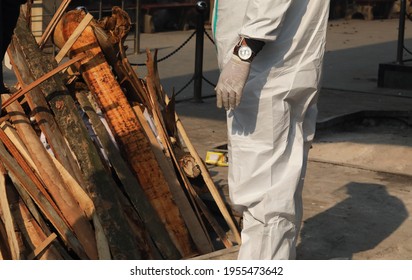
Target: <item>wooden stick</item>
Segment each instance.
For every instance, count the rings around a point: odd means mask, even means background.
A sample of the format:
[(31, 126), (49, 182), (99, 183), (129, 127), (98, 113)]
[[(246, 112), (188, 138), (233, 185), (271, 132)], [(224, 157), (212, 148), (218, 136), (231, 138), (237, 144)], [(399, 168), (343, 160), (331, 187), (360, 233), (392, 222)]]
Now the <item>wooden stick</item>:
[[(160, 164), (163, 171), (170, 181), (177, 179), (176, 174), (171, 165), (167, 162), (164, 154), (156, 138), (148, 124), (140, 108), (136, 106), (134, 108), (135, 112), (138, 117), (143, 128), (146, 132), (146, 134), (150, 142), (153, 147), (153, 150)], [(195, 243), (197, 247), (202, 254), (213, 251), (213, 246), (203, 224), (201, 223), (200, 216), (196, 217), (193, 213), (187, 213), (191, 215), (186, 217), (186, 219), (191, 219), (188, 224), (188, 228)], [(174, 183), (181, 188), (181, 187), (178, 181)], [(191, 208), (189, 212), (194, 212)], [(160, 130), (161, 126), (156, 129)], [(180, 205), (181, 208), (184, 205)], [(181, 172), (178, 166), (179, 171)], [(166, 147), (167, 149), (170, 147)]]
[[(186, 132), (182, 123), (177, 114), (175, 114), (178, 131), (181, 133), (182, 138), (191, 154), (195, 159), (201, 170), (202, 176), (209, 190), (217, 205), (223, 216), (234, 236), (237, 243), (241, 244), (240, 234), (236, 225), (233, 220), (233, 219), (228, 210), (225, 203), (222, 198), (214, 183), (206, 166), (202, 159), (200, 157), (195, 148), (191, 142)], [(169, 102), (167, 95), (166, 96), (166, 102)]]
[(50, 37), (54, 29), (61, 18), (71, 1), (72, 0), (64, 0), (59, 7), (48, 25), (45, 30), (41, 38), (38, 43), (41, 50), (44, 47), (47, 41)]
[(85, 58), (86, 57), (85, 53), (84, 55), (79, 55), (72, 59), (64, 63), (53, 70), (44, 75), (40, 78), (22, 89), (19, 90), (12, 95), (9, 99), (4, 102), (1, 108), (2, 109), (6, 108), (20, 97), (28, 92), (37, 86), (51, 77), (55, 75), (64, 69), (77, 62)]
[(10, 207), (6, 190), (6, 182), (4, 174), (0, 174), (0, 208), (3, 215), (4, 223), (8, 239), (8, 242), (12, 257), (13, 260), (21, 260), (21, 253), (18, 240), (17, 239), (15, 225), (14, 220), (11, 214)]
[[(3, 162), (9, 172), (14, 173), (16, 177), (26, 189), (43, 213), (54, 226), (61, 236), (63, 240), (70, 244), (71, 248), (77, 253), (80, 258), (87, 258), (80, 243), (67, 225), (50, 196), (48, 195), (40, 181), (18, 151), (13, 144), (8, 138), (4, 131), (0, 129), (0, 161)], [(5, 150), (5, 145), (10, 152), (14, 156), (12, 156)]]
[(57, 237), (58, 236), (54, 233), (53, 233), (47, 237), (32, 253), (28, 255), (28, 259), (31, 260), (32, 260), (35, 258), (45, 250)]
[(76, 41), (80, 36), (84, 30), (89, 24), (92, 21), (93, 17), (90, 13), (88, 13), (76, 28), (59, 52), (56, 56), (55, 59), (57, 63), (60, 63), (62, 59), (63, 59)]
[(113, 142), (106, 128), (95, 111), (85, 91), (77, 91), (76, 94), (77, 99), (81, 106), (88, 116), (93, 128), (101, 142), (103, 147), (107, 154), (109, 159), (123, 186), (133, 206), (141, 218), (146, 228), (161, 254), (167, 258), (170, 258), (179, 255), (177, 249), (173, 243), (165, 227), (153, 207), (147, 199), (146, 195), (137, 179)]

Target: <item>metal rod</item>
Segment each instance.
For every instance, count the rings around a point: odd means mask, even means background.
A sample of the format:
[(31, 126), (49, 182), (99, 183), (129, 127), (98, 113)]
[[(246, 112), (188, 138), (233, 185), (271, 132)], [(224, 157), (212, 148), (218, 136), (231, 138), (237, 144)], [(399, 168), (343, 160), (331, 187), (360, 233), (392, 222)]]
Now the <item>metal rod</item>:
[(135, 28), (135, 32), (134, 49), (134, 53), (136, 54), (140, 54), (140, 1), (138, 0), (136, 0), (136, 11)]
[(401, 2), (399, 20), (398, 40), (397, 57), (396, 63), (399, 64), (403, 64), (403, 60), (404, 42), (405, 22), (406, 10), (406, 0), (401, 0)]
[(202, 89), (203, 67), (203, 62), (204, 40), (204, 13), (207, 9), (207, 5), (205, 1), (198, 1), (196, 6), (198, 13), (197, 25), (196, 30), (196, 39), (195, 62), (194, 85), (194, 102), (202, 103)]
[(103, 5), (102, 0), (100, 0), (99, 5), (99, 14), (98, 15), (99, 19), (102, 19)]

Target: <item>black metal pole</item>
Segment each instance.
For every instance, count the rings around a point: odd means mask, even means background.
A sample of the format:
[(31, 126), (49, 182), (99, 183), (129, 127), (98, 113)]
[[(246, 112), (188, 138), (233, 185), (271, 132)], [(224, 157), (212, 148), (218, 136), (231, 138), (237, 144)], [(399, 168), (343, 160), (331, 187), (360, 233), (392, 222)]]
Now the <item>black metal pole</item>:
[(401, 0), (401, 2), (399, 20), (398, 40), (397, 57), (396, 63), (399, 64), (403, 64), (403, 60), (404, 40), (405, 25), (406, 9), (406, 0)]
[(203, 68), (203, 63), (204, 41), (204, 14), (207, 8), (207, 3), (204, 1), (198, 1), (196, 6), (198, 13), (197, 25), (196, 30), (196, 47), (195, 56), (194, 91), (194, 102), (202, 103), (202, 90)]

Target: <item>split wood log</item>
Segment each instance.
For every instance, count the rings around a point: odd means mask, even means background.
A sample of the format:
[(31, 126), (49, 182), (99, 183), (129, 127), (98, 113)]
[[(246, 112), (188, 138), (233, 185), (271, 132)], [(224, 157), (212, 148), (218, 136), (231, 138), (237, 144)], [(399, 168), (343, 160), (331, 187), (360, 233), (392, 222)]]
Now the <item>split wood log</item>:
[(12, 258), (9, 246), (8, 245), (7, 239), (7, 235), (5, 227), (3, 222), (1, 218), (0, 221), (0, 260), (12, 260)]
[[(29, 106), (32, 112), (32, 115), (35, 119), (41, 131), (43, 132), (54, 155), (64, 167), (76, 180), (81, 185), (85, 185), (84, 180), (79, 167), (63, 135), (60, 130), (44, 96), (40, 88), (39, 87), (35, 87), (26, 95)], [(15, 43), (16, 38), (14, 38), (8, 49), (10, 60), (17, 78), (21, 86), (25, 88), (28, 83), (33, 83), (35, 79), (33, 77), (30, 71), (26, 71), (28, 68), (22, 67), (27, 59), (18, 47), (18, 44)]]
[(54, 14), (50, 22), (46, 28), (42, 36), (39, 41), (39, 45), (40, 49), (44, 49), (43, 48), (50, 37), (58, 22), (61, 18), (69, 5), (71, 1), (72, 0), (63, 0), (56, 12)]
[[(181, 185), (180, 184), (175, 175), (175, 172), (173, 168), (172, 163), (165, 158), (163, 151), (160, 145), (148, 124), (143, 114), (141, 107), (135, 106), (134, 110), (140, 121), (153, 148), (154, 153), (157, 158), (162, 169), (165, 174), (170, 181), (168, 182)], [(214, 248), (206, 229), (201, 220), (199, 220), (200, 216), (200, 212), (194, 215), (192, 208), (187, 214), (190, 219), (191, 227), (189, 225), (189, 230), (191, 230), (191, 234), (195, 243), (201, 254), (206, 254), (206, 252), (211, 252)], [(182, 181), (186, 184), (188, 182)], [(184, 180), (183, 176), (181, 180)]]
[(133, 104), (141, 104), (147, 108), (149, 100), (147, 96), (144, 91), (142, 83), (128, 61), (127, 57), (122, 57), (118, 58), (117, 51), (110, 42), (108, 34), (99, 26), (92, 25), (95, 34), (101, 48), (107, 61), (112, 67), (117, 79), (122, 87), (126, 89), (126, 95), (129, 102)]
[[(193, 187), (187, 177), (192, 177), (193, 171), (192, 173), (184, 170), (191, 165), (197, 169), (197, 175), (193, 177), (197, 177), (200, 174), (200, 170), (193, 157), (189, 153), (188, 157), (191, 164), (182, 164), (182, 161), (185, 157), (185, 153), (181, 145), (175, 121), (175, 117), (177, 114), (174, 109), (174, 97), (170, 101), (164, 92), (161, 86), (157, 65), (157, 50), (152, 58), (150, 52), (147, 52), (148, 58), (147, 62), (148, 76), (146, 80), (149, 93), (151, 96), (152, 102), (156, 102), (157, 109), (158, 107), (165, 108), (162, 113), (164, 126), (162, 126), (159, 133), (164, 134), (163, 138), (167, 138), (167, 148), (169, 149), (176, 168), (178, 170), (186, 188), (193, 200), (194, 205), (197, 205), (204, 216), (221, 240), (224, 245), (228, 248), (233, 246), (227, 235), (210, 212)], [(152, 112), (160, 117), (161, 111), (153, 109)], [(168, 139), (172, 138), (176, 139), (175, 143), (171, 143)]]
[[(83, 248), (71, 230), (61, 216), (51, 199), (46, 193), (41, 183), (12, 143), (7, 137), (3, 130), (0, 129), (0, 160), (4, 165), (8, 171), (8, 172), (13, 173), (14, 176), (30, 195), (43, 214), (51, 223), (58, 232), (64, 242), (66, 242), (75, 253), (81, 258), (87, 258)], [(11, 155), (6, 151), (6, 147), (10, 151)]]
[[(175, 173), (174, 168), (176, 168), (182, 182), (186, 189), (190, 189), (191, 187), (177, 159), (171, 143), (166, 131), (164, 122), (159, 107), (161, 104), (158, 100), (157, 87), (160, 82), (156, 76), (153, 59), (149, 51), (147, 51), (147, 56), (148, 76), (146, 77), (147, 89), (151, 105), (152, 115), (155, 121), (158, 134), (160, 137), (166, 151), (166, 160), (163, 154), (163, 161), (158, 161), (163, 163), (163, 170)], [(187, 217), (186, 220), (189, 220), (193, 226), (188, 228), (193, 230), (192, 235), (196, 244), (203, 254), (209, 253), (213, 251), (213, 246), (204, 224), (200, 217), (200, 214), (192, 200), (192, 204), (195, 208), (197, 215), (192, 211), (186, 213)], [(157, 145), (152, 140), (152, 145), (154, 146), (154, 150), (161, 151), (159, 145)], [(193, 199), (190, 192), (189, 190), (189, 198)], [(175, 183), (180, 184), (177, 180)]]
[(165, 258), (178, 258), (179, 254), (176, 247), (171, 240), (167, 231), (153, 207), (147, 199), (145, 193), (128, 165), (121, 156), (119, 151), (113, 142), (106, 128), (100, 119), (89, 99), (92, 98), (86, 90), (77, 90), (76, 95), (77, 99), (81, 106), (88, 116), (91, 123), (106, 152), (108, 157), (130, 200), (143, 222), (161, 255)]
[[(118, 188), (113, 178), (108, 174), (94, 145), (90, 137), (72, 97), (63, 83), (63, 78), (60, 76), (53, 76), (39, 86), (47, 100), (52, 110), (59, 128), (63, 134), (75, 156), (80, 167), (83, 177), (87, 184), (81, 186), (86, 189), (93, 201), (98, 215), (109, 243), (112, 256), (113, 259), (140, 259), (140, 252), (136, 249), (137, 247), (131, 234), (123, 213), (119, 210), (119, 200), (115, 189)], [(19, 65), (20, 68), (24, 68), (31, 72), (34, 79), (40, 78), (51, 69), (55, 68), (56, 62), (53, 58), (41, 52), (37, 44), (24, 19), (19, 18), (15, 31), (16, 45), (22, 52), (27, 60), (24, 64)]]
[[(35, 223), (39, 226), (41, 230), (45, 235), (45, 236), (49, 236), (53, 234), (45, 220), (43, 216), (39, 211), (35, 204), (28, 193), (13, 173), (9, 172), (8, 174), (25, 207), (27, 208), (31, 215), (30, 222)], [(74, 258), (70, 255), (66, 247), (65, 249), (60, 242), (54, 242), (53, 246), (58, 250), (58, 254), (65, 260), (70, 260)]]
[(22, 141), (25, 145), (34, 163), (37, 167), (40, 176), (58, 207), (69, 224), (73, 229), (84, 249), (90, 259), (97, 259), (98, 255), (94, 233), (90, 223), (72, 195), (67, 189), (66, 185), (49, 154), (44, 147), (35, 131), (33, 129), (21, 106), (16, 101), (6, 109), (12, 120)]
[[(197, 152), (195, 148), (191, 142), (181, 121), (177, 114), (175, 116), (176, 120), (177, 128), (186, 146), (191, 154), (195, 159), (201, 170), (202, 176), (208, 188), (222, 215), (229, 227), (237, 243), (241, 245), (241, 241), (240, 234), (238, 228), (229, 212), (227, 207), (225, 203), (215, 185), (205, 164)], [(167, 95), (166, 96), (166, 102), (169, 102)]]
[(10, 250), (12, 259), (15, 260), (25, 259), (22, 255), (22, 251), (19, 245), (19, 242), (16, 233), (17, 231), (15, 227), (15, 222), (11, 213), (10, 209), (10, 205), (8, 199), (8, 194), (6, 190), (6, 180), (5, 175), (1, 171), (0, 178), (0, 212), (4, 223), (7, 236), (7, 240)]
[[(191, 239), (180, 212), (170, 192), (170, 187), (160, 168), (149, 143), (128, 101), (110, 69), (91, 27), (88, 27), (82, 34), (73, 46), (71, 55), (75, 56), (85, 52), (89, 55), (80, 62), (79, 69), (84, 79), (95, 96), (116, 139), (121, 149), (139, 180), (153, 206), (165, 224), (168, 231), (183, 257), (196, 254), (191, 245)], [(67, 12), (56, 28), (55, 33), (61, 35), (67, 40), (85, 15), (82, 11), (76, 10)]]
[[(51, 260), (64, 259), (59, 253), (55, 246), (55, 242), (47, 242), (47, 246), (39, 247), (46, 244), (43, 243), (47, 240), (47, 236), (33, 217), (28, 209), (20, 197), (13, 185), (13, 187), (8, 190), (13, 194), (15, 207), (13, 207), (12, 213), (17, 225), (27, 245), (27, 249), (33, 252), (25, 257), (28, 259), (34, 259), (34, 258), (47, 260)], [(48, 236), (54, 236), (53, 241), (57, 236), (54, 232)]]

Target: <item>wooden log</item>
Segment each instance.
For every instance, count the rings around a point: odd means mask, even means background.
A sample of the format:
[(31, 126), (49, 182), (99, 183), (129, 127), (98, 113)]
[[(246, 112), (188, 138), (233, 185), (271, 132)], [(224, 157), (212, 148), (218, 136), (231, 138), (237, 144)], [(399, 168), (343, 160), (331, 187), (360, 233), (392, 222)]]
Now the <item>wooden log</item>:
[[(53, 225), (62, 238), (79, 257), (86, 259), (87, 257), (82, 246), (76, 237), (66, 223), (54, 202), (48, 194), (41, 183), (28, 164), (17, 150), (13, 144), (8, 138), (4, 131), (0, 129), (0, 160), (9, 172), (13, 173), (20, 183), (30, 195), (31, 197), (42, 212)], [(6, 147), (10, 151), (11, 155), (6, 151)]]
[[(17, 224), (20, 231), (23, 237), (28, 248), (32, 253), (27, 255), (27, 259), (34, 259), (34, 258), (46, 260), (54, 260), (63, 259), (54, 244), (57, 242), (47, 242), (47, 246), (43, 243), (47, 240), (47, 236), (33, 217), (28, 209), (24, 203), (18, 195), (17, 191), (13, 187), (13, 191), (15, 199), (15, 203), (16, 207), (14, 207), (12, 212)], [(52, 233), (48, 236), (53, 236), (57, 237), (56, 233)], [(40, 246), (44, 246), (41, 249)]]
[(89, 93), (84, 90), (79, 90), (75, 92), (78, 101), (88, 116), (91, 123), (106, 152), (108, 157), (122, 184), (132, 204), (138, 213), (161, 255), (168, 259), (179, 258), (179, 253), (169, 236), (164, 225), (148, 200), (141, 186), (128, 165), (121, 156), (119, 151), (113, 142), (106, 128), (100, 119), (88, 97)]
[(74, 31), (69, 38), (64, 44), (60, 51), (59, 52), (56, 56), (55, 59), (57, 63), (60, 63), (63, 58), (67, 55), (67, 53), (84, 30), (89, 24), (92, 21), (93, 17), (91, 14), (87, 14), (80, 23)]
[(6, 182), (5, 175), (1, 171), (0, 178), (0, 208), (6, 232), (7, 236), (7, 240), (10, 250), (12, 259), (15, 260), (25, 259), (22, 255), (22, 251), (19, 245), (19, 242), (16, 233), (17, 231), (15, 227), (15, 222), (11, 213), (10, 206), (8, 199), (8, 195), (6, 189)]
[[(43, 132), (54, 155), (64, 167), (76, 180), (81, 185), (85, 185), (84, 179), (82, 175), (79, 167), (64, 137), (59, 128), (40, 88), (36, 87), (27, 94), (27, 100), (33, 116), (42, 132)], [(27, 68), (20, 66), (25, 64), (27, 59), (15, 43), (14, 44), (15, 39), (13, 39), (8, 49), (10, 59), (15, 73), (21, 86), (25, 87), (28, 83), (33, 83), (35, 79)]]
[[(128, 101), (110, 69), (110, 67), (106, 61), (91, 27), (88, 27), (82, 34), (73, 46), (71, 53), (74, 57), (85, 52), (89, 56), (80, 62), (79, 68), (84, 79), (95, 96), (116, 139), (121, 149), (139, 180), (153, 206), (165, 224), (171, 237), (183, 256), (196, 254), (191, 246), (191, 239), (180, 212), (171, 195), (169, 185), (161, 170), (148, 141)], [(62, 32), (67, 40), (84, 16), (83, 11), (70, 11), (62, 18), (61, 22), (56, 28), (57, 33)]]
[(43, 33), (43, 34), (39, 41), (39, 45), (40, 49), (44, 49), (43, 48), (50, 37), (58, 22), (60, 20), (71, 1), (72, 0), (63, 0), (59, 7), (53, 16), (51, 20)]
[[(30, 222), (35, 224), (39, 226), (41, 231), (47, 236), (51, 236), (52, 232), (49, 227), (50, 225), (44, 220), (44, 216), (39, 212), (38, 208), (35, 204), (31, 198), (29, 194), (21, 184), (15, 175), (10, 171), (8, 174), (16, 190), (19, 195), (21, 200), (30, 213)], [(59, 254), (63, 259), (68, 260), (74, 259), (69, 254), (68, 249), (63, 246), (60, 242), (55, 242), (52, 246), (56, 248)]]
[(9, 246), (8, 246), (6, 229), (5, 228), (3, 221), (0, 218), (0, 260), (11, 260), (12, 258)]
[[(110, 173), (108, 174), (91, 139), (75, 104), (67, 89), (63, 83), (64, 79), (60, 76), (53, 76), (39, 86), (41, 89), (52, 110), (60, 130), (61, 130), (76, 158), (86, 183), (84, 187), (93, 200), (98, 215), (109, 243), (112, 256), (113, 259), (140, 259), (140, 253), (138, 250), (125, 219), (124, 215), (118, 207), (119, 201), (115, 190), (117, 186)], [(16, 44), (27, 59), (25, 63), (18, 66), (28, 68), (35, 79), (40, 77), (55, 67), (56, 61), (51, 57), (41, 52), (32, 34), (28, 29), (24, 20), (20, 17), (15, 30)]]
[[(160, 111), (161, 99), (159, 103), (158, 87), (160, 87), (160, 82), (156, 74), (155, 64), (149, 51), (147, 53), (148, 61), (147, 59), (148, 73), (146, 79), (149, 98), (151, 102), (152, 115), (155, 121), (157, 130), (166, 151), (167, 161), (163, 161), (163, 170), (171, 170), (168, 172), (174, 172), (173, 165), (177, 170), (182, 182), (186, 189), (191, 188), (190, 184), (187, 179), (177, 159), (169, 137), (166, 131), (164, 120)], [(214, 250), (212, 245), (206, 229), (199, 214), (195, 216), (192, 207), (186, 206), (189, 211), (185, 211), (187, 216), (186, 220), (190, 220), (189, 228), (196, 244), (203, 254), (209, 253)], [(188, 196), (192, 199), (190, 191)], [(199, 213), (198, 209), (194, 210)], [(191, 204), (195, 207), (197, 205)]]
[(86, 253), (90, 259), (98, 259), (95, 237), (90, 223), (72, 195), (67, 189), (66, 185), (49, 154), (44, 147), (35, 131), (33, 129), (21, 106), (16, 101), (6, 109), (14, 124), (20, 137), (25, 145), (38, 170), (41, 177), (53, 199), (56, 203), (63, 215), (76, 234)]

